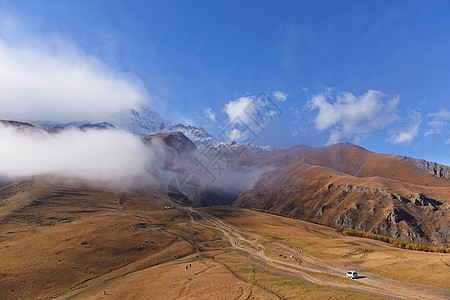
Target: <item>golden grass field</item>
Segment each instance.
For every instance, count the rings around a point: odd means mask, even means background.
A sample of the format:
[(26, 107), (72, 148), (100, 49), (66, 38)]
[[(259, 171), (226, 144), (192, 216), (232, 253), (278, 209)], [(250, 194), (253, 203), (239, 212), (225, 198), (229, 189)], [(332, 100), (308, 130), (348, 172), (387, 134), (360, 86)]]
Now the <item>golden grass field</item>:
[[(0, 212), (0, 299), (269, 299), (377, 299), (388, 297), (410, 299), (419, 298), (429, 292), (429, 299), (444, 299), (450, 295), (450, 254), (416, 252), (399, 249), (378, 241), (342, 236), (335, 229), (303, 221), (232, 207), (191, 208), (179, 206), (169, 211), (163, 207), (173, 203), (165, 196), (152, 191), (120, 193), (116, 191), (85, 186), (56, 183), (50, 180), (35, 179), (1, 189)], [(365, 278), (355, 280), (345, 279), (346, 269), (357, 269)], [(430, 269), (434, 276), (423, 276)]]
[[(245, 210), (227, 207), (223, 208), (216, 207), (211, 209), (213, 213), (219, 216), (228, 222), (246, 230), (258, 233), (272, 240), (301, 248), (305, 254), (350, 268), (361, 268), (389, 278), (445, 288), (450, 288), (450, 254), (432, 253), (406, 250), (395, 248), (386, 243), (378, 241), (356, 237), (347, 237), (340, 234), (333, 228), (315, 224), (308, 222)], [(435, 276), (423, 276), (423, 270), (433, 270)], [(236, 211), (236, 214), (230, 213)]]

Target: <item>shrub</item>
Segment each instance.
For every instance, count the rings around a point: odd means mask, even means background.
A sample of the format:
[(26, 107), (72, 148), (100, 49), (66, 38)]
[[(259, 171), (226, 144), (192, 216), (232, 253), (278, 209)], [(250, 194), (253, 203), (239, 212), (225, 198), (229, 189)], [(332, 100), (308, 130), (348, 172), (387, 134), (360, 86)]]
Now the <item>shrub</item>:
[[(336, 228), (336, 231), (340, 233), (345, 236), (355, 236), (360, 237), (382, 241), (391, 244), (396, 247), (409, 250), (431, 252), (446, 253), (450, 253), (450, 248), (436, 247), (430, 247), (413, 243), (404, 242), (397, 239), (375, 234), (371, 233), (338, 226), (330, 226)], [(281, 216), (286, 217), (290, 217), (283, 214), (274, 212), (267, 210), (253, 208), (252, 210)], [(325, 225), (315, 221), (309, 220), (305, 220), (316, 224)]]
[(346, 236), (355, 236), (360, 237), (377, 240), (389, 243), (396, 247), (409, 250), (422, 251), (429, 252), (450, 253), (450, 248), (434, 247), (430, 247), (413, 243), (404, 242), (397, 239), (384, 236), (362, 231), (342, 227), (338, 227), (336, 231)]

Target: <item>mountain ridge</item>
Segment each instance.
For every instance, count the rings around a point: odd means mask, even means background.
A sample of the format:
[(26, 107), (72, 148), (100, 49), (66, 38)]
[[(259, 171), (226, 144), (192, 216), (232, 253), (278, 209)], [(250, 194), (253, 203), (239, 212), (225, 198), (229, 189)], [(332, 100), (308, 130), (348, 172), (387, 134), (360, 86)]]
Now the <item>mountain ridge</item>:
[[(87, 121), (80, 121), (65, 123), (42, 121), (27, 122), (48, 130), (59, 130), (71, 126), (82, 128), (95, 128), (99, 129), (114, 128), (119, 128), (130, 132), (144, 138), (151, 135), (174, 132), (177, 131), (181, 132), (195, 144), (200, 149), (210, 148), (219, 151), (237, 152), (241, 154), (247, 149), (268, 151), (266, 152), (271, 154), (265, 155), (265, 159), (275, 153), (284, 153), (296, 148), (306, 148), (310, 146), (299, 145), (286, 149), (276, 149), (270, 146), (265, 146), (243, 145), (232, 142), (220, 140), (214, 137), (201, 127), (168, 122), (155, 111), (148, 106), (142, 105), (143, 106), (120, 111), (114, 114), (102, 122), (95, 123)], [(431, 174), (437, 177), (442, 177), (450, 179), (450, 167), (438, 163), (416, 158), (409, 158), (405, 156), (398, 156), (406, 160), (409, 160), (416, 165), (419, 169), (426, 170)], [(345, 145), (353, 147), (362, 147), (349, 143), (338, 143), (337, 145)], [(238, 157), (233, 153), (233, 158), (242, 163), (242, 159)], [(247, 157), (246, 160), (251, 159)]]
[[(433, 173), (425, 166), (444, 166), (419, 160), (413, 160), (400, 156), (376, 153), (350, 143), (343, 143), (322, 147), (314, 147), (300, 145), (285, 149), (270, 150), (238, 144), (218, 142), (212, 148), (217, 151), (230, 155), (232, 172), (233, 180), (243, 181), (251, 170), (262, 170), (255, 184), (240, 191), (235, 201), (227, 194), (223, 203), (246, 208), (255, 208), (269, 210), (291, 216), (304, 218), (330, 225), (337, 225), (398, 238), (410, 242), (418, 242), (431, 245), (448, 245), (450, 238), (447, 228), (450, 222), (450, 180), (442, 176), (442, 172)], [(187, 175), (202, 171), (196, 163), (196, 155), (202, 154), (202, 149), (181, 131), (181, 130), (170, 133), (160, 133), (148, 136), (142, 139), (144, 143), (149, 143), (158, 148), (159, 160), (170, 170), (177, 173)], [(54, 132), (69, 127), (108, 129), (116, 126), (110, 123), (72, 123), (68, 125), (51, 127), (47, 131)], [(198, 143), (215, 139), (202, 129), (181, 124), (177, 124), (163, 129), (183, 129), (200, 135)], [(218, 188), (205, 187), (207, 197), (213, 198), (226, 190)], [(25, 123), (5, 121), (10, 126), (21, 128), (39, 128)], [(205, 200), (203, 204), (222, 204), (217, 202)], [(138, 124), (156, 124), (149, 122), (142, 122)], [(159, 147), (161, 141), (165, 146)]]
[(450, 167), (445, 165), (434, 162), (430, 162), (423, 159), (418, 159), (410, 157), (402, 156), (403, 159), (411, 162), (419, 168), (423, 170), (424, 170), (428, 171), (431, 175), (444, 178), (450, 179)]
[(324, 224), (341, 226), (397, 238), (410, 242), (417, 242), (432, 245), (449, 245), (450, 237), (447, 229), (450, 222), (450, 180), (435, 176), (399, 156), (375, 153), (351, 144), (336, 144), (324, 147), (296, 147), (271, 158), (277, 162), (282, 157), (288, 162), (262, 175), (251, 189), (240, 194), (234, 205), (239, 207), (263, 209), (294, 217), (311, 220)]

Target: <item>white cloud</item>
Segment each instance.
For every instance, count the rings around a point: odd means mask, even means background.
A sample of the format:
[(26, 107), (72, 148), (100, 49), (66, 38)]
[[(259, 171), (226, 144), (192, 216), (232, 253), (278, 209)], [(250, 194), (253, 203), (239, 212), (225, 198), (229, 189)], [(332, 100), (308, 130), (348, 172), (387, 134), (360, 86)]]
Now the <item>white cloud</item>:
[(408, 125), (400, 128), (396, 128), (389, 131), (391, 143), (396, 144), (406, 143), (410, 143), (417, 135), (419, 131), (422, 120), (420, 113), (413, 111), (409, 113), (410, 121)]
[(229, 141), (241, 143), (246, 143), (244, 142), (247, 138), (248, 134), (248, 128), (244, 125), (248, 124), (252, 124), (252, 120), (247, 112), (247, 110), (252, 104), (254, 100), (251, 96), (247, 97), (241, 97), (233, 101), (229, 101), (224, 107), (223, 112), (227, 114), (229, 120), (229, 124), (233, 124), (233, 126), (226, 129), (225, 134)]
[[(102, 121), (112, 114), (123, 109), (136, 107), (147, 99), (147, 93), (139, 80), (128, 75), (117, 72), (107, 66), (94, 57), (87, 55), (66, 41), (57, 38), (47, 37), (38, 39), (32, 34), (28, 35), (22, 31), (16, 29), (11, 33), (14, 27), (1, 22), (0, 29), (0, 119), (28, 120), (33, 121), (42, 120), (62, 122), (81, 120)], [(14, 37), (13, 33), (17, 33), (21, 36)]]
[(84, 131), (77, 129), (69, 129), (58, 133), (52, 134), (43, 131), (18, 129), (0, 124), (0, 139), (2, 143), (0, 150), (0, 176), (16, 177), (51, 174), (72, 178), (80, 178), (125, 186), (140, 178), (149, 176), (148, 169), (156, 164), (154, 155), (141, 139), (129, 133), (118, 130), (90, 130)]
[(394, 130), (391, 131), (392, 135), (391, 136), (391, 142), (394, 144), (404, 143), (408, 143), (411, 142), (418, 133), (419, 132), (420, 124), (411, 124), (408, 126), (400, 129)]
[[(223, 108), (223, 112), (227, 114), (229, 121), (229, 125), (227, 128), (227, 136), (229, 137), (230, 141), (243, 142), (244, 137), (246, 141), (251, 141), (256, 138), (257, 132), (266, 130), (264, 129), (273, 118), (282, 114), (281, 110), (271, 99), (267, 94), (261, 92), (261, 94), (254, 96), (241, 97), (233, 101), (229, 101)], [(238, 136), (239, 140), (236, 139)]]
[(233, 128), (227, 132), (228, 137), (230, 140), (231, 141), (243, 141), (247, 139), (248, 138), (246, 132), (246, 131), (239, 130), (238, 128)]
[(223, 111), (228, 115), (229, 121), (231, 123), (238, 120), (244, 123), (251, 128), (258, 128), (263, 129), (268, 123), (271, 120), (276, 116), (280, 116), (282, 113), (281, 109), (273, 102), (267, 94), (261, 92), (261, 94), (254, 96), (241, 97), (233, 101), (229, 101), (224, 107)]
[(308, 102), (307, 107), (311, 110), (318, 109), (318, 114), (314, 120), (314, 125), (320, 132), (329, 129), (331, 130), (327, 144), (332, 144), (340, 141), (344, 138), (351, 138), (358, 140), (363, 137), (376, 130), (383, 128), (392, 123), (399, 118), (396, 111), (400, 97), (391, 97), (375, 90), (370, 90), (364, 94), (358, 97), (349, 92), (339, 92), (336, 97), (332, 97), (332, 89), (327, 89), (326, 91), (315, 96)]
[(216, 117), (214, 113), (213, 113), (211, 108), (205, 108), (204, 110), (204, 114), (207, 118), (213, 122), (215, 122), (216, 121)]
[(239, 119), (246, 123), (250, 123), (251, 121), (249, 114), (245, 110), (251, 105), (253, 101), (252, 97), (241, 97), (233, 101), (229, 101), (225, 106), (223, 111), (228, 115), (229, 121), (229, 122), (233, 122), (237, 119)]
[(449, 138), (446, 142), (446, 144), (450, 144), (450, 140)]
[(434, 134), (440, 134), (444, 132), (446, 130), (448, 130), (448, 125), (450, 122), (450, 111), (445, 109), (441, 108), (439, 112), (435, 113), (431, 113), (426, 116), (432, 120), (427, 123), (428, 130), (425, 134), (425, 136), (431, 135)]
[(283, 102), (287, 100), (287, 96), (289, 95), (281, 91), (275, 91), (274, 90), (273, 95), (278, 101)]

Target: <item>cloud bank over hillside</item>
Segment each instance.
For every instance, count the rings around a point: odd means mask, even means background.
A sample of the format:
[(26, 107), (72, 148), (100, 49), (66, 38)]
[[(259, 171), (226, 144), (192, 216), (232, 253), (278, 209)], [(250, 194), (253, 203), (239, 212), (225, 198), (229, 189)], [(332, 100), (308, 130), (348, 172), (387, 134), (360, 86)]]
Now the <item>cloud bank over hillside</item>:
[(49, 174), (69, 178), (77, 178), (113, 184), (117, 186), (126, 187), (138, 181), (147, 180), (151, 181), (151, 172), (157, 175), (158, 163), (154, 150), (144, 145), (141, 139), (129, 133), (115, 129), (103, 130), (93, 130), (67, 129), (58, 133), (51, 133), (38, 129), (20, 129), (0, 124), (0, 139), (2, 143), (0, 150), (0, 175), (12, 178)]

